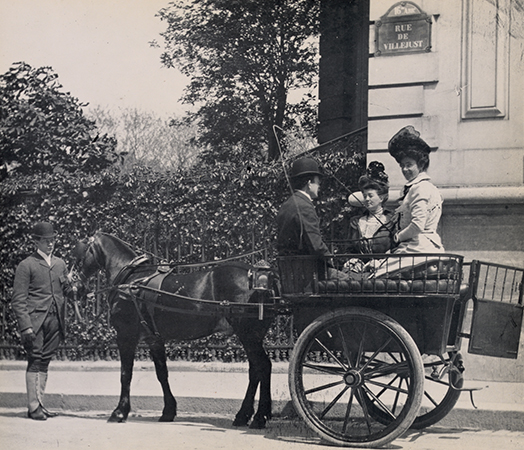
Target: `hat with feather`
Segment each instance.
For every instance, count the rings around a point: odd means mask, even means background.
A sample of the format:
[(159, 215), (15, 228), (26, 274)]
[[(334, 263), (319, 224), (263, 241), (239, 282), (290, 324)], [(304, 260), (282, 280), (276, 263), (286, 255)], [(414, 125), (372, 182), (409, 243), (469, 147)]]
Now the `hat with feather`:
[(409, 125), (398, 131), (390, 140), (388, 144), (388, 150), (391, 156), (399, 163), (405, 158), (408, 157), (414, 159), (420, 167), (422, 164), (422, 170), (425, 170), (429, 164), (429, 154), (431, 150), (430, 146), (420, 137), (420, 134), (413, 126)]

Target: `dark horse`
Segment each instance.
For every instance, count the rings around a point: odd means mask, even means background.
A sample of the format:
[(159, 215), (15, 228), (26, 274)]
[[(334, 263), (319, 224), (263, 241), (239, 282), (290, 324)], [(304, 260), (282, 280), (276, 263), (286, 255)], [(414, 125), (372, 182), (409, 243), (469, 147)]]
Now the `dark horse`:
[[(270, 389), (271, 363), (261, 343), (272, 320), (267, 314), (263, 319), (252, 314), (247, 317), (228, 317), (215, 311), (209, 314), (209, 308), (219, 308), (221, 302), (231, 305), (238, 303), (263, 303), (271, 299), (268, 291), (250, 288), (251, 266), (238, 262), (224, 263), (213, 266), (209, 269), (179, 274), (168, 269), (158, 272), (161, 267), (137, 260), (137, 254), (121, 240), (108, 234), (97, 232), (89, 241), (77, 244), (76, 253), (80, 276), (84, 282), (98, 270), (104, 270), (111, 289), (108, 296), (111, 322), (117, 333), (117, 340), (121, 361), (121, 391), (119, 403), (109, 418), (109, 422), (125, 422), (130, 410), (130, 388), (135, 351), (141, 337), (149, 346), (157, 376), (163, 391), (164, 407), (160, 421), (172, 421), (176, 415), (177, 404), (169, 385), (164, 342), (168, 340), (188, 340), (203, 337), (215, 332), (220, 322), (226, 318), (243, 345), (249, 362), (249, 384), (242, 404), (232, 425), (239, 426), (247, 425), (254, 413), (254, 398), (259, 384), (260, 390), (258, 409), (250, 425), (251, 428), (264, 428), (267, 419), (271, 418), (271, 398)], [(148, 290), (133, 286), (155, 286)], [(203, 299), (196, 302), (190, 299)]]

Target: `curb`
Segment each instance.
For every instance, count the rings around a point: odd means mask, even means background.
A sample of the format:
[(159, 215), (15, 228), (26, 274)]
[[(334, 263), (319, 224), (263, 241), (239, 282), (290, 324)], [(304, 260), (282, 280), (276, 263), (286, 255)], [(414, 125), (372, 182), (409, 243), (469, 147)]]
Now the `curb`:
[[(230, 416), (231, 420), (240, 408), (247, 383), (247, 363), (225, 363), (213, 362), (199, 363), (167, 362), (180, 415), (193, 414)], [(120, 369), (120, 363), (115, 361), (104, 361), (70, 362), (54, 361), (51, 369), (52, 375), (49, 380), (45, 401), (47, 407), (63, 414), (94, 412), (102, 416), (109, 416), (118, 403), (120, 386), (118, 373)], [(475, 393), (476, 410), (464, 392), (454, 409), (436, 425), (461, 429), (524, 431), (524, 383), (488, 382), (470, 381), (471, 387), (484, 387), (488, 388)], [(131, 402), (131, 413), (140, 415), (145, 412), (160, 417), (164, 405), (152, 363), (148, 361), (135, 361)], [(0, 361), (0, 408), (16, 409), (25, 413), (27, 406), (24, 375), (26, 365), (25, 361)], [(273, 363), (272, 377), (273, 405), (273, 417), (298, 418), (290, 399), (287, 378), (288, 363)]]
[[(512, 431), (524, 431), (524, 411), (468, 409), (455, 408), (435, 426), (462, 429), (476, 429), (497, 431), (501, 430)], [(106, 413), (108, 418), (111, 412), (117, 405), (119, 397), (106, 395), (78, 395), (46, 394), (46, 405), (50, 410), (54, 410), (64, 414), (68, 412), (81, 412), (94, 411)], [(178, 412), (183, 414), (222, 415), (234, 417), (241, 404), (241, 400), (198, 397), (177, 397)], [(137, 414), (144, 412), (158, 412), (159, 418), (163, 407), (163, 399), (159, 396), (145, 396), (140, 395), (131, 397), (131, 412)], [(0, 406), (4, 408), (26, 410), (26, 395), (21, 393), (0, 393)], [(297, 415), (291, 401), (273, 401), (273, 417), (296, 419)]]

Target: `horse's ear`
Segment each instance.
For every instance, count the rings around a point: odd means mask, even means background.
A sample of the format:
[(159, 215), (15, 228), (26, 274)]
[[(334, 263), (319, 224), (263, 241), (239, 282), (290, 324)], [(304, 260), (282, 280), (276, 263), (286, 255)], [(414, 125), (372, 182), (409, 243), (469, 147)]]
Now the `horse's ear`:
[(91, 224), (88, 230), (88, 235), (92, 236), (96, 234), (98, 231), (98, 224), (94, 223), (96, 224)]

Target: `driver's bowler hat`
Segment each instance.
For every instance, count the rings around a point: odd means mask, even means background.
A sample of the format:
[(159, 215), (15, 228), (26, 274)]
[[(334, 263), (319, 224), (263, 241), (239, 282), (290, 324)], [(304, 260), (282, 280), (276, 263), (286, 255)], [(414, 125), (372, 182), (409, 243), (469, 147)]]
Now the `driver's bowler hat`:
[(314, 175), (323, 176), (319, 168), (317, 161), (312, 158), (308, 157), (304, 157), (298, 159), (293, 162), (290, 173), (290, 177), (294, 178), (303, 175)]

